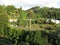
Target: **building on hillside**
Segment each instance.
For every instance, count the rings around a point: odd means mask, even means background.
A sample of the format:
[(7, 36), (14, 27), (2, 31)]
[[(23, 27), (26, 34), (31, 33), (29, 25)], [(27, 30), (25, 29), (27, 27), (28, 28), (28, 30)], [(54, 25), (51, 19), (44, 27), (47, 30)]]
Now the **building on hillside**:
[[(60, 20), (52, 19), (51, 18), (51, 22), (56, 23), (54, 24), (59, 24), (60, 22)], [(48, 22), (49, 22), (50, 19), (45, 20)]]
[(59, 24), (60, 22), (60, 20), (51, 19), (52, 22), (56, 24)]
[(9, 22), (17, 22), (17, 19), (9, 19)]

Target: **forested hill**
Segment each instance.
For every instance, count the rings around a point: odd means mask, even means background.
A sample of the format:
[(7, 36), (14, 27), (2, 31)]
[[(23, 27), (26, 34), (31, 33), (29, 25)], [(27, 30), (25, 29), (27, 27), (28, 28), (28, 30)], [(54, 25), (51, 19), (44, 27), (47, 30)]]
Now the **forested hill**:
[(33, 10), (35, 14), (36, 17), (38, 18), (42, 17), (47, 18), (51, 18), (58, 19), (59, 21), (60, 17), (60, 8), (52, 8), (54, 7), (51, 8), (47, 7), (43, 7), (41, 8), (38, 6), (34, 7), (33, 7), (30, 9), (28, 10)]
[[(39, 24), (46, 24), (44, 26), (48, 24), (49, 25), (53, 24), (57, 21), (59, 25), (60, 21), (57, 20), (60, 20), (60, 8), (55, 8), (51, 7), (53, 8), (44, 7), (40, 8), (39, 6), (32, 7), (32, 8), (27, 10), (23, 10), (22, 7), (18, 8), (15, 7), (11, 5), (5, 6), (3, 5), (2, 7), (0, 4), (0, 22), (2, 26), (3, 24), (3, 26), (0, 27), (3, 28), (4, 25), (10, 25), (10, 26), (24, 28), (30, 28), (35, 29), (36, 28), (37, 30), (37, 26), (39, 30), (41, 27), (40, 28), (41, 25)], [(43, 25), (42, 27), (44, 28)], [(2, 18), (3, 18), (3, 19), (2, 20)], [(52, 19), (54, 20), (51, 20)]]
[[(22, 7), (18, 8), (15, 8), (15, 7), (11, 5), (5, 6), (3, 5), (2, 7), (0, 4), (0, 45), (60, 45), (60, 12), (60, 8), (52, 8), (44, 7), (40, 8), (39, 6), (32, 7), (32, 8), (27, 10), (23, 10)], [(56, 24), (55, 22), (59, 22), (59, 23)], [(51, 20), (52, 19), (54, 20)]]
[[(34, 15), (34, 18), (51, 18), (58, 19), (59, 21), (60, 17), (60, 8), (52, 8), (54, 7), (50, 8), (48, 7), (44, 7), (40, 8), (39, 6), (31, 7), (33, 8), (26, 10), (28, 11), (23, 10), (22, 7), (18, 8), (15, 8), (15, 7), (11, 5), (7, 6), (1, 6), (0, 4), (0, 15), (3, 14), (7, 14), (8, 16), (12, 18), (16, 18), (20, 16), (22, 18), (28, 18), (28, 14), (31, 13), (32, 17), (31, 17), (32, 19)], [(5, 13), (3, 13), (3, 12), (4, 12)]]

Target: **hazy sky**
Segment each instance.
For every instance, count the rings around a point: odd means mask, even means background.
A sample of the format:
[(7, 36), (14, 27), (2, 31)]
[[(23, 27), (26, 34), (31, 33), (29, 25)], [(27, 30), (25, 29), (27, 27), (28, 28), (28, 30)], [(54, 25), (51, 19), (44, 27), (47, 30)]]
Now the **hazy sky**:
[(43, 6), (52, 7), (57, 7), (55, 8), (60, 7), (60, 0), (0, 0), (0, 5), (4, 5), (2, 4), (7, 5), (14, 5), (16, 7), (20, 7), (21, 6), (24, 10), (25, 8), (25, 10), (35, 6), (45, 7)]

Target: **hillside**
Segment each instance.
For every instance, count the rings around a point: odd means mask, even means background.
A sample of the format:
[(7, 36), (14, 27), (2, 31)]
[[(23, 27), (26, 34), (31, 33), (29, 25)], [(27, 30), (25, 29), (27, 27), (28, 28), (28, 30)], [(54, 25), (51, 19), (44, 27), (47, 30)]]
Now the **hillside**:
[(27, 10), (23, 10), (22, 7), (18, 8), (13, 7), (15, 6), (10, 5), (6, 6), (1, 6), (0, 4), (0, 45), (60, 45), (60, 8), (52, 8), (54, 7), (50, 8), (48, 7), (44, 7), (40, 8), (39, 6), (32, 7), (32, 8)]

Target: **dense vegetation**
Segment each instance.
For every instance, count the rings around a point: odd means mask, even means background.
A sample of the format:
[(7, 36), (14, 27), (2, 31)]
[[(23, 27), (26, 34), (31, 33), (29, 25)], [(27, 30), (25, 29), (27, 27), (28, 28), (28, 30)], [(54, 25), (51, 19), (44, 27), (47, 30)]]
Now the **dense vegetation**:
[[(41, 8), (38, 6), (34, 7), (30, 8), (32, 9), (24, 10), (20, 7), (21, 8), (16, 8), (13, 6), (12, 5), (6, 6), (3, 5), (2, 7), (0, 4), (0, 45), (60, 45), (60, 24), (56, 24), (52, 22), (51, 21), (52, 18), (58, 20), (60, 20), (60, 8), (51, 8), (45, 7)], [(9, 22), (9, 19), (16, 20), (17, 18), (17, 21), (16, 22), (12, 21), (14, 22)], [(49, 19), (49, 21), (48, 22), (45, 20)], [(12, 25), (14, 26), (11, 26)]]

